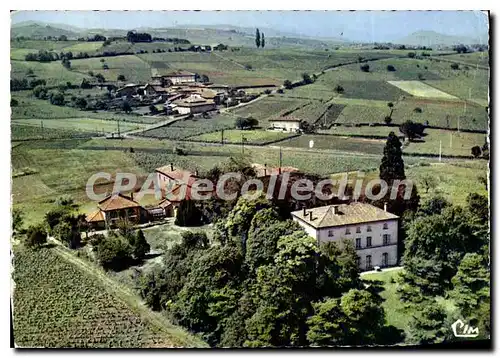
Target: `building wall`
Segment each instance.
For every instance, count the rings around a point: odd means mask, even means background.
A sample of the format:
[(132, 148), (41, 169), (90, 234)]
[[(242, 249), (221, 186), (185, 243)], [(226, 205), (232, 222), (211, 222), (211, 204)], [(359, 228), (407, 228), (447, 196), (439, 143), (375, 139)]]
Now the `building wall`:
[(284, 128), (288, 131), (290, 132), (294, 132), (296, 131), (300, 128), (299, 126), (299, 122), (283, 121), (273, 121), (272, 123), (272, 127), (277, 129), (281, 129)]
[[(315, 238), (319, 244), (332, 241), (342, 244), (344, 240), (350, 241), (355, 248), (356, 246), (356, 239), (360, 239), (361, 246), (356, 249), (359, 259), (359, 266), (361, 270), (367, 270), (367, 256), (371, 256), (371, 267), (378, 266), (382, 267), (386, 266), (393, 266), (397, 264), (398, 220), (394, 219), (361, 224), (317, 229), (309, 225), (294, 215), (293, 220), (298, 222), (310, 236)], [(387, 265), (383, 261), (383, 254), (387, 252)], [(367, 248), (367, 238), (371, 237), (371, 246)], [(384, 235), (388, 235), (388, 243), (384, 245)]]
[(171, 84), (188, 83), (194, 83), (195, 81), (195, 77), (193, 76), (185, 76), (181, 77), (174, 76), (170, 77), (165, 77), (168, 79), (173, 83)]
[(177, 108), (176, 108), (180, 114), (186, 114), (193, 113), (193, 114), (206, 112), (216, 109), (215, 104), (205, 104), (207, 105), (203, 105), (191, 107), (187, 107), (177, 106)]

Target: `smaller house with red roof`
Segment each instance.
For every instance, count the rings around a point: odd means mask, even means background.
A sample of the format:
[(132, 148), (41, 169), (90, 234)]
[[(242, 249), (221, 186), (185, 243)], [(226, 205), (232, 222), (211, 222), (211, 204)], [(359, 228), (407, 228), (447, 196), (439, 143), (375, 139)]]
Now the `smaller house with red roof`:
[(104, 228), (114, 226), (121, 220), (126, 220), (134, 224), (138, 224), (148, 220), (147, 212), (140, 204), (133, 200), (133, 195), (130, 197), (120, 193), (110, 195), (98, 203), (98, 209), (90, 214), (86, 216), (86, 220), (92, 228)]

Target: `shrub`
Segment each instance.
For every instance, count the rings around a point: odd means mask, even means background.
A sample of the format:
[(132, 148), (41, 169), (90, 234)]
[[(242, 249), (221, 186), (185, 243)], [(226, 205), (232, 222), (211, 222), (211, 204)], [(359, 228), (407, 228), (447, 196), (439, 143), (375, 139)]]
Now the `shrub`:
[(390, 124), (392, 121), (392, 117), (388, 116), (385, 116), (384, 119), (384, 121), (386, 124)]
[(479, 146), (475, 146), (471, 148), (471, 153), (474, 158), (478, 158), (482, 153), (481, 148)]
[(335, 92), (340, 94), (344, 92), (344, 88), (341, 85), (337, 85), (334, 90)]
[(365, 65), (360, 66), (361, 71), (365, 72), (369, 72), (370, 66), (367, 64), (363, 64)]
[(283, 84), (286, 89), (292, 89), (293, 87), (292, 82), (289, 80), (285, 80)]
[(11, 99), (10, 104), (11, 107), (15, 107), (18, 106), (18, 101), (15, 99)]
[(118, 74), (117, 81), (125, 81), (126, 79), (124, 75), (123, 74), (120, 74), (119, 76)]
[(415, 58), (416, 57), (416, 53), (414, 52), (409, 52), (408, 55), (409, 58)]
[(387, 71), (393, 72), (396, 71), (395, 67), (392, 65), (387, 65)]
[(455, 63), (453, 63), (450, 65), (451, 69), (455, 70), (459, 70), (459, 64)]
[(36, 248), (40, 247), (41, 246), (46, 243), (47, 237), (47, 233), (43, 226), (42, 225), (38, 225), (36, 226), (30, 226), (27, 231), (24, 243), (27, 247)]
[(422, 113), (423, 112), (422, 109), (423, 108), (417, 107), (412, 110), (416, 113)]
[(263, 92), (266, 94), (270, 94), (273, 92), (269, 89), (267, 89)]
[(116, 271), (124, 268), (128, 266), (131, 260), (132, 250), (130, 245), (126, 242), (124, 238), (117, 236), (112, 235), (99, 243), (96, 249), (96, 258), (101, 265), (107, 270), (111, 269)]
[(144, 234), (142, 230), (138, 230), (136, 234), (134, 235), (130, 235), (129, 238), (129, 244), (131, 245), (134, 258), (138, 259), (142, 259), (150, 250), (150, 246), (148, 242), (146, 240)]

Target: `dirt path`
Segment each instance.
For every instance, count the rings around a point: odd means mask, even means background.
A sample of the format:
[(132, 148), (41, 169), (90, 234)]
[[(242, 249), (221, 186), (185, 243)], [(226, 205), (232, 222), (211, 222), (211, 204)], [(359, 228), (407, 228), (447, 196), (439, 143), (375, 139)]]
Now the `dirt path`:
[(179, 327), (175, 326), (160, 314), (150, 310), (138, 296), (128, 288), (120, 284), (106, 275), (103, 270), (75, 256), (70, 250), (66, 248), (59, 242), (52, 237), (48, 241), (56, 245), (54, 249), (57, 254), (64, 259), (77, 267), (82, 271), (98, 280), (107, 291), (121, 300), (156, 328), (164, 333), (171, 338), (173, 346), (180, 347), (208, 347), (202, 341), (197, 339), (186, 332)]

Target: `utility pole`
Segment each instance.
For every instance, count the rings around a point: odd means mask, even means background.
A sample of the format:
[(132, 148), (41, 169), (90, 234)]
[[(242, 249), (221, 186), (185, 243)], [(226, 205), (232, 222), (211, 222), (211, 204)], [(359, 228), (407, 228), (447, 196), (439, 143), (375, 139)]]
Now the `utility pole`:
[(439, 162), (441, 162), (442, 154), (442, 141), (440, 140), (439, 155)]
[(282, 148), (280, 145), (279, 150), (279, 174), (281, 174), (282, 162)]
[(118, 134), (118, 137), (120, 137), (120, 128), (119, 119), (117, 119)]
[(221, 143), (223, 146), (224, 142), (224, 129), (222, 129), (221, 132)]
[(43, 123), (43, 120), (41, 120), (41, 127), (42, 139), (44, 139)]

